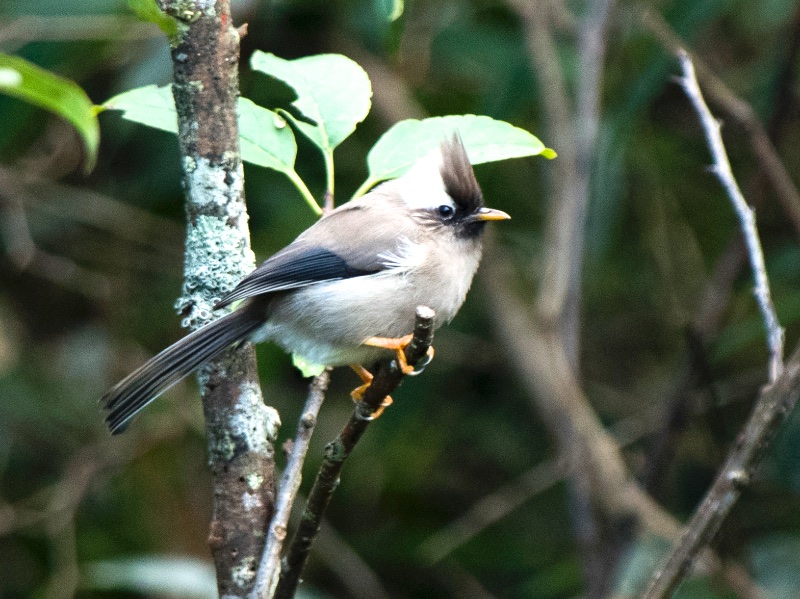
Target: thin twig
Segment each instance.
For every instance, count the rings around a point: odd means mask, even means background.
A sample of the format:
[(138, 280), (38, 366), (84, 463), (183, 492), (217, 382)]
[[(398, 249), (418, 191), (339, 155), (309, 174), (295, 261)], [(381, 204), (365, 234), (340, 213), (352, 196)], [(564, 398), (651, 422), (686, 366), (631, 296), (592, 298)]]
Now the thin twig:
[(279, 483), (275, 513), (270, 523), (265, 547), (252, 595), (253, 599), (268, 598), (272, 596), (280, 574), (280, 557), (287, 531), (288, 523), (294, 501), (297, 495), (302, 478), (302, 469), (313, 432), (317, 422), (317, 415), (324, 400), (330, 377), (328, 369), (312, 380), (305, 406), (299, 420), (297, 434), (292, 445), (288, 461)]
[[(385, 399), (401, 382), (404, 375), (394, 360), (381, 364), (372, 384), (366, 390), (361, 401), (357, 403), (351, 416), (337, 438), (326, 447), (325, 455), (312, 488), (298, 528), (292, 541), (273, 599), (292, 599), (296, 590), (311, 547), (318, 532), (325, 512), (338, 482), (343, 465)], [(416, 364), (425, 356), (432, 342), (434, 318), (434, 311), (422, 305), (417, 308), (413, 339), (404, 352), (409, 364)]]
[(28, 272), (45, 280), (99, 302), (107, 302), (113, 294), (114, 281), (101, 274), (84, 267), (67, 257), (42, 250), (34, 241), (28, 223), (27, 215), (20, 198), (10, 197), (6, 200), (2, 186), (2, 172), (0, 172), (0, 213), (3, 224), (0, 228), (0, 237), (5, 242), (6, 250), (10, 263), (21, 272)]
[(543, 325), (557, 330), (570, 339), (566, 341), (571, 364), (577, 368), (577, 342), (571, 308), (575, 292), (580, 290), (573, 285), (581, 280), (582, 251), (572, 251), (583, 246), (583, 217), (585, 213), (576, 192), (579, 188), (577, 146), (575, 135), (575, 121), (550, 21), (551, 3), (541, 0), (510, 0), (510, 4), (518, 13), (523, 21), (529, 56), (541, 89), (548, 91), (542, 95), (543, 111), (549, 142), (560, 154), (548, 170), (550, 203), (545, 235), (545, 252), (539, 296), (536, 301), (538, 316)]
[[(572, 377), (562, 345), (541, 330), (531, 318), (523, 302), (517, 299), (508, 282), (514, 280), (510, 264), (498, 252), (489, 252), (491, 259), (485, 262), (483, 270), (484, 289), (489, 295), (500, 340), (504, 343), (509, 362), (550, 429), (558, 436), (559, 448), (568, 466), (588, 475), (585, 481), (592, 496), (592, 501), (611, 517), (621, 520), (633, 518), (643, 529), (666, 539), (676, 539), (680, 532), (680, 524), (641, 489), (627, 469), (616, 441), (603, 426), (577, 381)], [(728, 585), (742, 597), (754, 598), (761, 596), (752, 583), (735, 576), (709, 551), (700, 556), (704, 566), (712, 571), (719, 570)]]
[(763, 256), (755, 224), (754, 212), (744, 199), (732, 174), (720, 132), (720, 125), (711, 114), (704, 100), (696, 78), (692, 61), (686, 52), (680, 51), (678, 57), (684, 74), (680, 82), (699, 116), (715, 163), (713, 169), (731, 199), (740, 221), (754, 274), (756, 288), (755, 293), (767, 330), (770, 355), (770, 384), (761, 393), (751, 416), (711, 488), (689, 523), (682, 537), (674, 546), (663, 566), (655, 572), (643, 597), (647, 599), (656, 599), (670, 596), (686, 575), (702, 549), (713, 539), (725, 518), (750, 480), (772, 439), (794, 405), (800, 392), (800, 352), (796, 352), (785, 369), (783, 363), (783, 331), (779, 324), (771, 301)]
[(702, 549), (711, 542), (726, 517), (746, 486), (750, 483), (757, 467), (780, 427), (792, 411), (800, 394), (800, 347), (790, 358), (778, 379), (761, 392), (751, 415), (723, 467), (680, 538), (661, 567), (655, 572), (642, 599), (663, 599), (671, 596), (686, 575)]
[(691, 59), (686, 51), (679, 51), (678, 56), (684, 75), (680, 78), (680, 82), (700, 118), (714, 162), (712, 170), (725, 189), (737, 213), (748, 250), (755, 283), (754, 293), (767, 331), (767, 343), (770, 354), (769, 375), (770, 382), (774, 382), (780, 376), (783, 366), (784, 332), (778, 320), (771, 297), (762, 248), (755, 222), (755, 214), (744, 198), (733, 175), (721, 134), (721, 125), (713, 116), (705, 102), (695, 75), (694, 67)]
[[(697, 74), (709, 98), (727, 114), (740, 123), (748, 133), (751, 147), (785, 212), (790, 219), (796, 231), (800, 233), (800, 194), (779, 155), (774, 142), (760, 121), (754, 109), (747, 102), (735, 95), (731, 89), (700, 60), (692, 56)], [(646, 10), (641, 15), (641, 23), (667, 49), (674, 53), (685, 51), (683, 42), (670, 28), (667, 22), (656, 11)]]
[[(556, 458), (550, 458), (533, 466), (514, 479), (482, 497), (453, 521), (429, 537), (415, 551), (422, 561), (430, 565), (438, 563), (493, 524), (501, 520), (532, 498), (550, 489), (565, 478), (568, 473), (565, 460)], [(612, 425), (609, 432), (613, 436), (620, 448), (625, 448), (649, 435), (661, 425), (661, 410), (651, 407), (641, 414), (625, 418)]]
[[(705, 346), (716, 338), (723, 318), (730, 304), (733, 287), (747, 261), (747, 252), (741, 232), (737, 230), (733, 234), (706, 283), (694, 315), (685, 322), (688, 355), (674, 380), (663, 423), (650, 446), (643, 471), (647, 490), (657, 498), (659, 489), (664, 480), (663, 473), (675, 452), (679, 437), (689, 424), (690, 410), (688, 405), (691, 390), (696, 386), (706, 387), (714, 396), (711, 373), (706, 370)], [(751, 148), (760, 162), (759, 168), (745, 187), (745, 196), (757, 211), (764, 204), (765, 194), (771, 186), (796, 232), (800, 233), (800, 195), (777, 154), (777, 149), (788, 128), (787, 124), (794, 115), (795, 68), (800, 47), (800, 8), (795, 13), (789, 42), (781, 60), (773, 90), (765, 95), (772, 98), (769, 121), (763, 126), (754, 109), (740, 110), (745, 104), (697, 55), (690, 52), (698, 79), (708, 100), (742, 125), (750, 137)], [(685, 44), (658, 12), (646, 8), (640, 16), (641, 23), (667, 49), (674, 53)], [(741, 116), (753, 118), (748, 122), (742, 122)], [(721, 399), (709, 397), (715, 404)], [(778, 165), (775, 170), (769, 165)]]

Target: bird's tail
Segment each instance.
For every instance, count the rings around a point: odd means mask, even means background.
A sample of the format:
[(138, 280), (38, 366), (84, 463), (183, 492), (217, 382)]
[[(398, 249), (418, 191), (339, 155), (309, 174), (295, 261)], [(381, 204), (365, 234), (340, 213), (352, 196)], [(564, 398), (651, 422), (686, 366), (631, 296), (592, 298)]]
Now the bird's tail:
[(239, 309), (188, 335), (155, 356), (125, 378), (105, 394), (101, 401), (109, 412), (105, 419), (112, 434), (124, 432), (133, 417), (162, 393), (174, 385), (201, 365), (215, 356), (234, 343), (244, 340), (262, 324), (263, 320), (251, 311)]

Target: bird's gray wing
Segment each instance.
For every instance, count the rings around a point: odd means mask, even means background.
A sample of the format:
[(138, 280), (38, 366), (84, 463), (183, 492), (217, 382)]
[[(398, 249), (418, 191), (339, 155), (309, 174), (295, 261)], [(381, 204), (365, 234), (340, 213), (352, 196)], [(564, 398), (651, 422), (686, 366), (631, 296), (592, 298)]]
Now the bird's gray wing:
[(228, 294), (221, 299), (215, 308), (221, 308), (235, 301), (257, 295), (294, 289), (320, 282), (361, 276), (375, 273), (380, 269), (364, 270), (352, 267), (339, 255), (323, 247), (303, 246), (291, 248), (293, 251), (282, 251), (270, 258), (243, 280)]
[[(370, 207), (360, 202), (353, 202), (329, 214), (303, 233), (297, 240), (268, 259), (240, 283), (215, 306), (221, 308), (235, 301), (258, 295), (300, 288), (316, 283), (374, 274), (391, 267), (384, 256), (397, 250), (398, 241), (403, 235), (405, 223), (391, 217), (376, 222), (369, 216)], [(347, 230), (354, 225), (356, 230)]]

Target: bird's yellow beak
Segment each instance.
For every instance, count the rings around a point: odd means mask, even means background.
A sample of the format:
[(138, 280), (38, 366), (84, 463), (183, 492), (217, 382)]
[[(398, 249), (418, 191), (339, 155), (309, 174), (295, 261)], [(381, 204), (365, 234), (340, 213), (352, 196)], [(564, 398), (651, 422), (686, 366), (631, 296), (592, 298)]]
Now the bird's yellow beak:
[(512, 218), (508, 214), (500, 210), (488, 208), (480, 208), (475, 216), (475, 220), (482, 221), (495, 221), (506, 220)]

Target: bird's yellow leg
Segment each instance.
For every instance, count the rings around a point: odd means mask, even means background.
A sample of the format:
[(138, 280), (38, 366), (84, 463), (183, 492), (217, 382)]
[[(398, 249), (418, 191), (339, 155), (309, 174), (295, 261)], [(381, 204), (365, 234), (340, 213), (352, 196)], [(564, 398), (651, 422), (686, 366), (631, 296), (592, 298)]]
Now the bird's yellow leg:
[(402, 372), (407, 375), (414, 372), (414, 367), (409, 365), (406, 360), (404, 350), (412, 340), (414, 335), (410, 334), (399, 338), (371, 337), (364, 341), (362, 344), (392, 350), (396, 352), (398, 364)]
[[(370, 385), (374, 377), (366, 368), (359, 364), (351, 364), (350, 366), (362, 380), (363, 384), (352, 391), (351, 396), (354, 402), (361, 402), (363, 399), (363, 394)], [(393, 403), (391, 396), (386, 396), (383, 401), (380, 407), (372, 413), (371, 418), (375, 419), (379, 417), (387, 407)]]
[(434, 349), (432, 346), (427, 349), (427, 359), (418, 371), (407, 363), (404, 351), (413, 338), (412, 333), (399, 338), (370, 337), (362, 343), (371, 346), (394, 350), (396, 353), (398, 364), (403, 374), (408, 375), (419, 374), (430, 362), (434, 356)]

